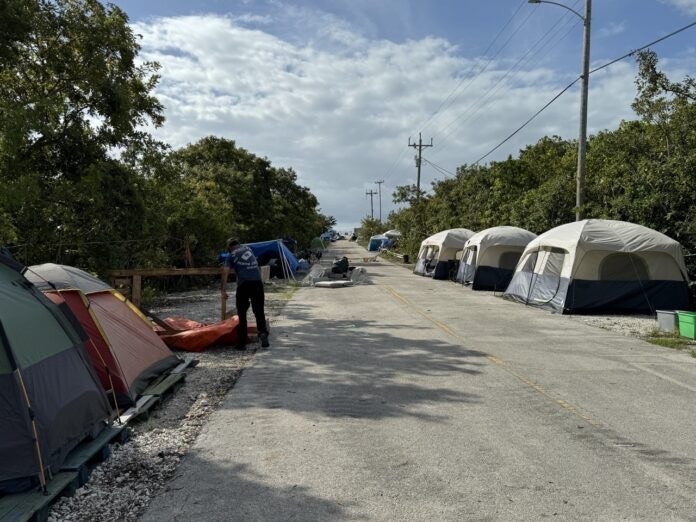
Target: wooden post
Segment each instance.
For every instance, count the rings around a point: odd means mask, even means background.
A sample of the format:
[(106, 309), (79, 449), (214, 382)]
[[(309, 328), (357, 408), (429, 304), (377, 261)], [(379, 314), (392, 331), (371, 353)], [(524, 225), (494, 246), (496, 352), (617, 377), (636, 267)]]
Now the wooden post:
[(142, 275), (133, 275), (132, 280), (132, 285), (131, 290), (132, 294), (131, 296), (131, 300), (135, 306), (139, 307), (141, 303), (141, 295), (142, 295), (141, 291)]

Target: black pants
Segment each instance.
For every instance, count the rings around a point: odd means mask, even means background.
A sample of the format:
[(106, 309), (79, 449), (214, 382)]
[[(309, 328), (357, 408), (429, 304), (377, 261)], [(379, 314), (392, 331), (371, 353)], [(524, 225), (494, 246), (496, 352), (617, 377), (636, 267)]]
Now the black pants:
[(264, 311), (264, 290), (263, 281), (258, 281), (244, 281), (237, 286), (236, 293), (236, 306), (239, 319), (239, 327), (238, 331), (239, 335), (239, 344), (246, 344), (248, 327), (247, 324), (247, 314), (250, 304), (256, 319), (258, 333), (268, 333)]

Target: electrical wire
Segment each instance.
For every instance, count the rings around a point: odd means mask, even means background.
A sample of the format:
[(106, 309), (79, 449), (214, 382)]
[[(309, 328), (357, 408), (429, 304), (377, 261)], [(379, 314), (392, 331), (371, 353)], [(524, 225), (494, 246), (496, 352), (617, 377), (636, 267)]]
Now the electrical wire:
[[(474, 78), (484, 72), (490, 64), (507, 46), (514, 36), (529, 19), (533, 11), (530, 11), (529, 15), (517, 27), (494, 55), (490, 57), (483, 67), (473, 75), (475, 64), (473, 64), (467, 73), (460, 80), (450, 92), (446, 98), (423, 124), (418, 132), (424, 132), (431, 120), (439, 113), (448, 109), (456, 100), (471, 84)], [(499, 31), (483, 53), (482, 56), (486, 56), (495, 43), (503, 32), (507, 28), (527, 2), (528, 1), (524, 0), (517, 9), (504, 25)], [(462, 91), (453, 97), (453, 95), (467, 78), (469, 81)]]
[[(461, 94), (461, 91), (449, 104), (448, 102), (463, 82), (469, 79), (469, 83), (464, 87), (464, 91), (468, 87), (476, 76), (480, 75), (509, 43), (511, 39), (524, 25), (530, 17), (533, 10), (516, 28), (513, 33), (487, 62), (481, 70), (476, 72), (473, 76), (469, 76), (465, 75), (451, 91), (445, 99), (435, 111), (419, 126), (422, 132), (435, 117), (448, 109)], [(504, 32), (527, 2), (523, 0), (513, 14), (498, 32), (486, 49), (483, 54), (485, 56)], [(399, 154), (396, 159), (383, 176), (387, 183), (396, 171), (396, 167), (408, 150), (405, 147)], [(467, 74), (471, 74), (474, 69), (474, 64), (471, 68)], [(447, 107), (443, 108), (446, 103)]]
[[(524, 123), (502, 141), (472, 164), (477, 165), (481, 161), (487, 157), (509, 140), (532, 121), (545, 110), (571, 87), (583, 77), (581, 75), (558, 93), (548, 102)], [(676, 35), (696, 25), (696, 21), (687, 25), (649, 43), (633, 50), (623, 55), (589, 71), (590, 75), (618, 62), (632, 56), (641, 51)]]
[[(453, 127), (457, 123), (463, 123), (467, 121), (477, 113), (493, 95), (503, 86), (502, 82), (522, 64), (526, 65), (555, 38), (556, 34), (562, 30), (565, 21), (572, 18), (570, 14), (564, 13), (558, 19), (502, 76), (480, 96), (444, 127), (439, 131), (443, 133), (449, 129), (453, 129), (449, 132), (445, 133), (443, 137), (438, 137), (439, 141), (443, 141), (453, 134), (457, 127)], [(567, 36), (570, 30), (559, 40), (559, 42)], [(439, 152), (445, 149), (441, 146), (439, 146)], [(459, 121), (465, 116), (467, 116), (463, 121)]]

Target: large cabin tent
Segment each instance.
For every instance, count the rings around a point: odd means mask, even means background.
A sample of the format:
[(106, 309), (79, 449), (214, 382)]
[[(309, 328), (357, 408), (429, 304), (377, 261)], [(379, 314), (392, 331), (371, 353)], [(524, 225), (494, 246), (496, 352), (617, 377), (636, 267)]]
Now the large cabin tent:
[(688, 281), (680, 243), (654, 230), (635, 224), (621, 221), (589, 219), (556, 227), (530, 242), (523, 254), (505, 294), (505, 298), (565, 313), (617, 312), (622, 313), (655, 313), (656, 309), (682, 309), (688, 306)]
[(68, 309), (50, 301), (21, 274), (23, 267), (10, 258), (0, 254), (0, 494), (23, 491), (44, 483), (53, 474), (59, 470), (69, 452), (88, 436), (98, 434), (108, 421), (111, 413), (108, 402), (85, 352), (86, 335)]
[(133, 405), (151, 381), (177, 365), (180, 361), (157, 335), (148, 319), (129, 301), (120, 293), (102, 281), (77, 268), (49, 263), (30, 267), (25, 275), (54, 302), (65, 302), (89, 336), (88, 353), (93, 366), (105, 390), (109, 390), (119, 406)]
[(457, 281), (463, 284), (470, 284), (473, 290), (505, 290), (511, 279), (520, 256), (529, 242), (536, 238), (536, 234), (520, 228), (511, 226), (499, 226), (486, 229), (475, 234), (467, 241), (464, 247), (456, 278)]
[(425, 239), (421, 244), (414, 269), (414, 273), (425, 276), (433, 277), (435, 279), (448, 279), (450, 270), (457, 258), (457, 253), (462, 250), (467, 240), (474, 235), (473, 231), (463, 228), (456, 228), (439, 232)]

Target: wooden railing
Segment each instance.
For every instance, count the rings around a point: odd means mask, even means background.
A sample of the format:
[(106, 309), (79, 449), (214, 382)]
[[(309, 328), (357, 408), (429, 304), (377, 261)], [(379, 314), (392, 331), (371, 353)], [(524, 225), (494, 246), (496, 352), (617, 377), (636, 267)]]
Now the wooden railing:
[(118, 289), (119, 287), (126, 286), (130, 287), (130, 299), (136, 306), (140, 306), (142, 297), (142, 279), (145, 277), (188, 276), (205, 275), (218, 275), (222, 274), (222, 267), (180, 268), (131, 269), (114, 270), (110, 270), (108, 274), (111, 286)]

